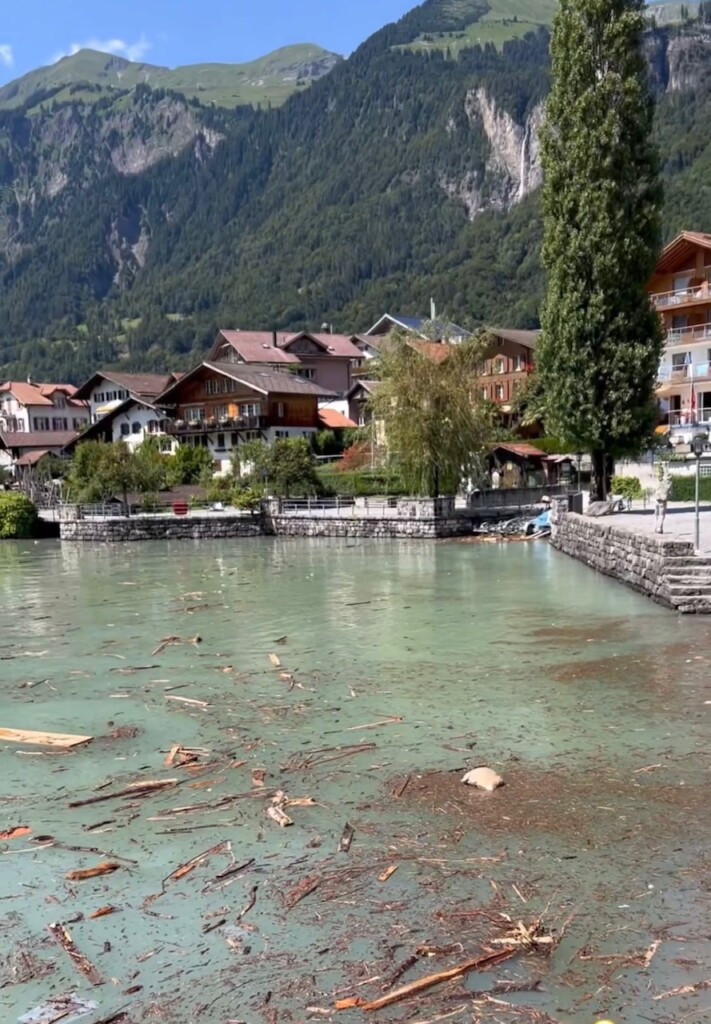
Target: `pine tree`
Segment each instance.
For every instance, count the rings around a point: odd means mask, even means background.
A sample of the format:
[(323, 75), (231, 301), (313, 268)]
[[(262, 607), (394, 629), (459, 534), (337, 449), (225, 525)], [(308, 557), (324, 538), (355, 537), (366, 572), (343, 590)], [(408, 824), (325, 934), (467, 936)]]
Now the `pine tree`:
[(537, 357), (548, 432), (563, 438), (575, 450), (590, 451), (593, 465), (591, 497), (600, 500), (607, 496), (614, 457), (639, 450), (651, 432), (656, 414), (655, 385), (662, 345), (661, 324), (645, 290), (659, 251), (661, 191), (656, 150), (651, 141), (653, 110), (642, 47), (645, 0), (561, 0), (551, 43), (553, 81), (542, 145), (544, 172), (544, 264), (548, 272), (548, 291), (542, 317), (543, 332)]

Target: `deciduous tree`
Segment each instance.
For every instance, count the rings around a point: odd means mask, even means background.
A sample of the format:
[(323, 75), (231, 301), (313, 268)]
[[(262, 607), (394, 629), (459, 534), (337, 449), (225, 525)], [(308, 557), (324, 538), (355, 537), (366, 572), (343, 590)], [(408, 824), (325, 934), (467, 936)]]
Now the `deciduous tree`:
[(382, 349), (376, 370), (380, 383), (372, 401), (373, 414), (380, 423), (388, 451), (396, 460), (403, 480), (413, 494), (431, 496), (457, 493), (462, 480), (478, 473), (483, 454), (492, 437), (493, 419), (491, 406), (482, 399), (480, 373), (488, 340), (484, 335), (458, 345), (423, 344), (401, 335), (395, 337)]
[(656, 150), (651, 141), (653, 110), (642, 43), (645, 20), (645, 0), (561, 0), (551, 44), (553, 83), (543, 138), (544, 192), (544, 261), (549, 277), (537, 360), (548, 431), (563, 438), (573, 449), (592, 452), (591, 497), (606, 498), (613, 457), (638, 450), (651, 432), (656, 412), (654, 389), (662, 345), (661, 324), (645, 290), (659, 250), (661, 193)]

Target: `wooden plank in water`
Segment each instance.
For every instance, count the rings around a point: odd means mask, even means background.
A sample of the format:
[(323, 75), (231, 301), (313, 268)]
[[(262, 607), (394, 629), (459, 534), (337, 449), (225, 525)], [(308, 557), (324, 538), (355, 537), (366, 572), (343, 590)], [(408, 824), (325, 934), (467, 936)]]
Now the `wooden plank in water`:
[(91, 741), (94, 737), (26, 730), (5, 728), (0, 728), (0, 741), (64, 748), (70, 748)]

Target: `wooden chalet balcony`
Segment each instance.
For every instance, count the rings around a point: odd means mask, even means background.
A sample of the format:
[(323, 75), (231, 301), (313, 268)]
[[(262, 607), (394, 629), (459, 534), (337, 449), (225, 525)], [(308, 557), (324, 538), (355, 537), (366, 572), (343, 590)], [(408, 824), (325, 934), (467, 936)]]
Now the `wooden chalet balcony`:
[(711, 321), (705, 324), (688, 326), (688, 327), (670, 329), (666, 334), (666, 347), (684, 346), (688, 344), (705, 341), (711, 342)]
[(210, 420), (190, 422), (178, 420), (171, 422), (166, 429), (166, 433), (173, 436), (196, 435), (228, 431), (251, 430), (259, 430), (266, 429), (269, 425), (269, 417), (261, 416), (256, 416), (232, 418), (225, 418), (218, 420)]
[(703, 283), (674, 291), (652, 294), (651, 298), (656, 307), (661, 310), (704, 304), (711, 304), (711, 284), (704, 282)]

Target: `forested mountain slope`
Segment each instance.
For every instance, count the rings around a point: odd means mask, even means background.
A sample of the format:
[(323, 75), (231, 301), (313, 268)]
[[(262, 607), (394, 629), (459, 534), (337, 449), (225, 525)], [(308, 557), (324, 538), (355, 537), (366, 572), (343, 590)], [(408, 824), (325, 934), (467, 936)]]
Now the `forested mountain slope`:
[[(23, 107), (0, 113), (0, 358), (14, 376), (27, 371), (76, 379), (100, 361), (147, 368), (179, 365), (197, 357), (212, 340), (216, 325), (268, 329), (333, 324), (334, 329), (361, 330), (385, 310), (426, 311), (431, 295), (453, 319), (534, 327), (543, 284), (537, 256), (540, 233), (536, 193), (540, 180), (538, 133), (549, 83), (548, 32), (542, 24), (521, 38), (512, 14), (533, 10), (527, 0), (429, 0), (398, 22), (373, 35), (347, 60), (277, 110), (215, 109), (147, 85), (92, 103), (59, 103), (31, 113)], [(647, 39), (651, 72), (659, 100), (657, 122), (667, 181), (666, 234), (685, 226), (711, 231), (711, 29), (698, 23), (654, 29)], [(480, 47), (412, 46), (426, 39), (470, 34), (487, 15), (512, 36)], [(504, 24), (501, 3), (513, 18)]]

